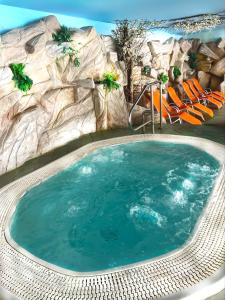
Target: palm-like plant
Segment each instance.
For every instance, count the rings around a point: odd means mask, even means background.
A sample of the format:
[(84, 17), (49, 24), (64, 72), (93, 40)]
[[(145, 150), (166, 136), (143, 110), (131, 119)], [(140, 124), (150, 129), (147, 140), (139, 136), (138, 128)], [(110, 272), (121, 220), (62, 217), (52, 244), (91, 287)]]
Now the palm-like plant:
[(98, 82), (101, 84), (103, 84), (105, 89), (110, 92), (115, 89), (119, 89), (120, 88), (120, 84), (117, 81), (119, 76), (117, 76), (119, 75), (113, 72), (108, 72), (103, 74), (103, 79)]

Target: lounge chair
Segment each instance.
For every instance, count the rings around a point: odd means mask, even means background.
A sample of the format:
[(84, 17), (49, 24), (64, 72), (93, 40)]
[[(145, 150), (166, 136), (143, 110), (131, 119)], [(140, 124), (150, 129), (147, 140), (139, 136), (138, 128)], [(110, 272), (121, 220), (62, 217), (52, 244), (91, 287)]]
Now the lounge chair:
[(215, 105), (218, 109), (222, 107), (223, 104), (224, 103), (216, 99), (210, 95), (205, 95), (204, 93), (204, 95), (199, 93), (194, 84), (192, 81), (193, 80), (188, 80), (187, 79), (186, 84), (187, 82), (192, 92), (195, 96), (197, 98), (201, 100), (205, 100)]
[(207, 101), (210, 101), (208, 102), (215, 104), (217, 108), (221, 108), (223, 104), (223, 101), (221, 101), (217, 99), (211, 95), (208, 95), (199, 93), (199, 92), (196, 88), (192, 80), (190, 80), (190, 79), (186, 81), (188, 84), (191, 90), (195, 96), (196, 97), (200, 99), (207, 99)]
[(188, 84), (189, 83), (183, 82), (183, 88), (185, 92), (189, 98), (193, 103), (198, 102), (202, 102), (206, 105), (209, 102), (214, 105), (218, 109), (222, 107), (222, 103), (216, 100), (210, 96), (199, 97), (196, 92), (196, 89), (193, 88), (193, 83), (191, 82), (190, 84), (192, 87), (191, 89)]
[[(175, 124), (173, 123), (178, 122), (181, 124), (183, 120), (184, 121), (190, 124), (195, 125), (202, 125), (202, 122), (198, 119), (194, 117), (187, 112), (180, 110), (177, 106), (173, 105), (169, 105), (165, 97), (162, 97), (162, 114), (163, 118), (168, 119), (169, 119), (170, 124)], [(153, 94), (154, 102), (154, 106), (157, 112), (160, 112), (160, 92), (157, 88), (157, 90), (155, 90)]]
[(221, 102), (225, 103), (225, 94), (219, 91), (212, 91), (212, 90), (208, 88), (209, 89), (203, 89), (203, 88), (200, 84), (198, 80), (195, 78), (193, 78), (191, 79), (194, 85), (198, 91), (201, 95), (209, 95), (216, 99), (217, 100), (221, 101)]
[[(178, 96), (174, 88), (172, 87), (168, 87), (167, 90), (171, 99), (172, 99), (174, 103), (178, 108), (182, 110), (186, 110), (191, 113), (199, 117), (204, 121), (204, 117), (202, 113), (194, 108), (196, 104), (192, 104), (189, 100), (189, 104), (182, 102), (180, 98)], [(201, 110), (205, 113), (208, 114), (208, 108), (202, 105), (203, 106)], [(199, 107), (196, 108), (200, 109)]]
[(183, 88), (186, 94), (194, 107), (200, 110), (205, 112), (205, 113), (209, 115), (207, 116), (213, 117), (214, 115), (214, 114), (213, 110), (202, 104), (201, 104), (199, 100), (196, 100), (196, 98), (191, 91), (187, 83), (183, 82)]

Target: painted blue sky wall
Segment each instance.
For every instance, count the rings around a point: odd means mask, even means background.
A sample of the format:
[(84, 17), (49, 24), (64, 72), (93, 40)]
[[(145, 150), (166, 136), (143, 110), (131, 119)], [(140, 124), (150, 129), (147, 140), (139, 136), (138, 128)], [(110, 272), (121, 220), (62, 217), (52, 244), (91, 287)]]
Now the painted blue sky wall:
[[(20, 27), (44, 17), (50, 14), (54, 14), (58, 19), (60, 23), (69, 27), (73, 27), (77, 28), (85, 26), (94, 26), (100, 34), (110, 34), (112, 29), (114, 28), (114, 24), (112, 23), (96, 21), (91, 19), (76, 17), (69, 16), (55, 13), (51, 11), (49, 12), (40, 11), (21, 8), (3, 5), (0, 5), (0, 33), (2, 33), (15, 28)], [(225, 26), (221, 26), (216, 29), (184, 36), (184, 38), (192, 38), (190, 37), (200, 38), (204, 41), (212, 40), (216, 39), (220, 37), (225, 37)], [(164, 31), (156, 30), (149, 34), (151, 39), (158, 39), (162, 41), (167, 39), (172, 36), (179, 39), (182, 36), (175, 33), (174, 34)]]
[(14, 7), (2, 5), (0, 5), (0, 33), (2, 33), (15, 28), (23, 26), (27, 24), (35, 21), (51, 14), (54, 14), (58, 19), (60, 23), (65, 25), (69, 27), (73, 27), (78, 28), (86, 26), (94, 26), (99, 33), (106, 34), (110, 33), (114, 25), (110, 23), (105, 23), (84, 18), (82, 18), (67, 16), (50, 12), (46, 12), (33, 10)]
[(143, 19), (156, 20), (176, 18), (195, 15), (195, 14), (210, 13), (215, 13), (225, 9), (225, 4), (224, 0), (171, 0), (115, 0), (111, 1), (107, 0), (28, 0), (0, 0), (0, 4), (26, 8), (41, 11), (45, 11), (60, 14), (90, 19), (102, 22), (112, 22), (117, 19), (122, 19), (129, 18), (134, 19), (138, 18)]

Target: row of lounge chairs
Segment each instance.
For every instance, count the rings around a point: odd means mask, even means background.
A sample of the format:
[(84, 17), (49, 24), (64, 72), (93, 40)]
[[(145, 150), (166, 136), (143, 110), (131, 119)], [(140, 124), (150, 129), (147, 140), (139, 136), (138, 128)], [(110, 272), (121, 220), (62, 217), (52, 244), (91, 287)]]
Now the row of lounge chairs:
[[(183, 89), (188, 98), (181, 100), (173, 87), (168, 87), (167, 91), (171, 99), (172, 103), (168, 102), (165, 97), (162, 97), (162, 116), (172, 124), (177, 122), (182, 123), (183, 121), (193, 125), (201, 125), (205, 118), (214, 116), (214, 109), (220, 109), (225, 102), (225, 94), (219, 91), (213, 91), (209, 89), (203, 89), (199, 82), (195, 77), (182, 83)], [(160, 92), (158, 89), (153, 92), (154, 102), (154, 106), (157, 112), (160, 112)], [(149, 99), (150, 95), (148, 94), (145, 96)]]

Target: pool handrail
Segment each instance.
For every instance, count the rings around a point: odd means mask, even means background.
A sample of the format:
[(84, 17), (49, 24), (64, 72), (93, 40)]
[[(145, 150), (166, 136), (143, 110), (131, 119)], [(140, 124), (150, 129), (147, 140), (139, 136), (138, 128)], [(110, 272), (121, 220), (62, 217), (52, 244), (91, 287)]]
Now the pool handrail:
[[(144, 129), (147, 124), (151, 123), (152, 125), (152, 133), (154, 133), (154, 105), (153, 100), (154, 102), (153, 91), (153, 86), (155, 86), (159, 85), (160, 91), (160, 130), (162, 127), (162, 85), (161, 81), (157, 80), (153, 81), (155, 82), (148, 82), (143, 88), (136, 100), (133, 104), (130, 110), (128, 119), (129, 127), (134, 131), (136, 131), (143, 128)], [(136, 127), (133, 127), (132, 118), (132, 114), (136, 106), (142, 98), (142, 97), (147, 90), (150, 91), (151, 91), (151, 110), (147, 109), (142, 112), (142, 124)], [(151, 112), (151, 120), (144, 122), (144, 116), (147, 111), (150, 112)]]

